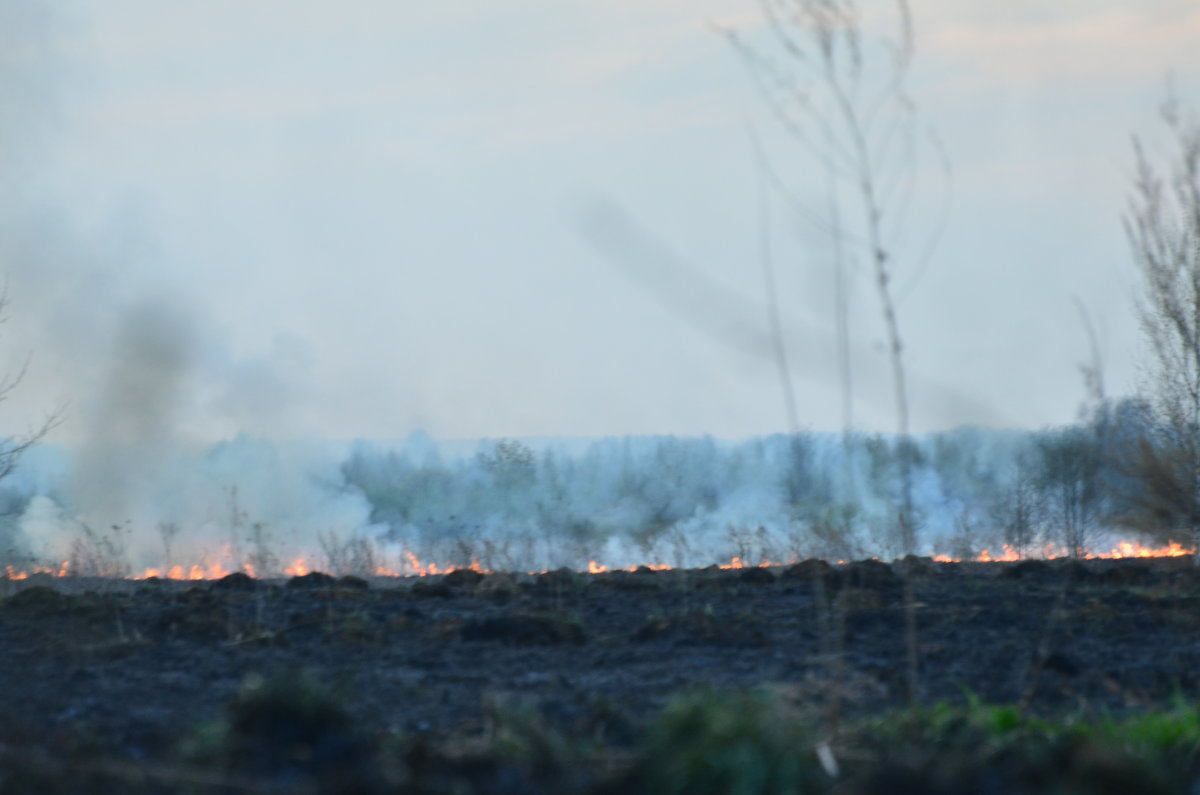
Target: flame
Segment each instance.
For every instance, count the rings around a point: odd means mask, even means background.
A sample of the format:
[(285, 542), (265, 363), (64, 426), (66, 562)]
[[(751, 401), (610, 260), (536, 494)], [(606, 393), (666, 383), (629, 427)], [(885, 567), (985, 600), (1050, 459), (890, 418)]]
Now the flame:
[[(177, 564), (164, 571), (158, 568), (147, 568), (139, 575), (135, 575), (130, 579), (141, 580), (153, 577), (174, 580), (189, 580), (196, 581), (221, 579), (232, 572), (217, 561), (206, 566), (198, 564), (194, 564), (187, 568)], [(247, 563), (242, 566), (242, 570), (251, 576), (255, 576), (252, 564)]]
[[(215, 561), (185, 565), (176, 564), (169, 567), (150, 567), (129, 579), (139, 580), (151, 577), (181, 581), (199, 581), (220, 579), (237, 570), (253, 577), (270, 576), (271, 572), (260, 572), (251, 562), (230, 567), (233, 557), (226, 547)], [(1175, 558), (1195, 555), (1195, 549), (1171, 540), (1165, 546), (1155, 547), (1147, 546), (1135, 541), (1120, 541), (1106, 551), (1087, 551), (1079, 556), (1086, 559), (1126, 559)], [(448, 565), (422, 560), (410, 551), (402, 551), (398, 566), (378, 565), (374, 571), (375, 576), (400, 578), (404, 577), (441, 575), (463, 568), (486, 574), (492, 572), (475, 559), (465, 566)], [(1050, 559), (1067, 557), (1070, 550), (1061, 546), (1049, 544), (1039, 549), (1023, 551), (1010, 545), (1004, 545), (997, 551), (985, 549), (967, 560), (982, 562), (1008, 562), (1031, 558)], [(7, 565), (0, 569), (0, 578), (18, 582), (35, 575), (65, 577), (74, 576), (69, 560), (56, 565), (38, 565), (25, 568)], [(666, 571), (677, 567), (660, 562), (614, 568), (603, 562), (593, 559), (587, 561), (585, 572), (590, 574), (647, 569), (654, 571)], [(715, 564), (723, 571), (786, 565), (787, 562), (773, 561), (750, 562), (739, 556), (733, 556), (727, 562)], [(301, 555), (285, 566), (282, 573), (288, 576), (301, 576), (321, 569)], [(965, 559), (940, 553), (932, 556), (933, 561), (943, 563), (958, 563)], [(846, 560), (837, 560), (838, 565), (846, 564)]]
[(379, 567), (376, 572), (382, 576), (426, 576), (442, 574), (446, 574), (459, 569), (468, 569), (483, 574), (492, 573), (477, 560), (473, 560), (465, 566), (446, 565), (440, 566), (436, 563), (423, 563), (412, 551), (405, 551), (403, 554), (408, 564), (406, 570), (398, 571), (389, 570), (384, 567)]
[(1016, 561), (1021, 559), (1020, 553), (1009, 545), (1004, 545), (1001, 554), (993, 557), (988, 549), (983, 549), (977, 559), (981, 562)]
[[(1162, 547), (1147, 547), (1138, 542), (1123, 541), (1118, 543), (1107, 552), (1085, 551), (1078, 557), (1085, 559), (1112, 559), (1181, 557), (1194, 555), (1197, 551), (1172, 540)], [(1048, 544), (1031, 554), (1023, 554), (1015, 548), (1006, 544), (998, 555), (993, 555), (989, 549), (984, 549), (972, 560), (980, 562), (1008, 562), (1034, 558), (1049, 559), (1068, 557), (1070, 552), (1066, 547)], [(964, 559), (942, 554), (933, 555), (934, 562), (949, 563), (959, 563)]]
[(437, 564), (422, 564), (418, 557), (410, 551), (406, 551), (404, 554), (410, 565), (412, 573), (420, 576), (435, 575), (440, 573)]
[(1177, 542), (1169, 541), (1167, 547), (1153, 548), (1148, 548), (1136, 543), (1121, 542), (1108, 553), (1096, 555), (1095, 557), (1112, 559), (1131, 558), (1166, 557), (1180, 557), (1194, 555), (1196, 550), (1186, 548)]
[(65, 577), (69, 576), (69, 561), (63, 561), (58, 568), (49, 566), (35, 566), (28, 570), (19, 570), (10, 564), (5, 567), (5, 574), (7, 579), (12, 580), (22, 580), (26, 579), (32, 575), (46, 575), (54, 577)]
[(291, 565), (284, 568), (284, 573), (290, 576), (304, 576), (312, 572), (303, 558), (296, 558)]
[(750, 568), (763, 568), (772, 566), (783, 565), (781, 564), (768, 561), (763, 561), (755, 565), (748, 564), (738, 556), (733, 556), (728, 564), (718, 564), (719, 569), (730, 570)]

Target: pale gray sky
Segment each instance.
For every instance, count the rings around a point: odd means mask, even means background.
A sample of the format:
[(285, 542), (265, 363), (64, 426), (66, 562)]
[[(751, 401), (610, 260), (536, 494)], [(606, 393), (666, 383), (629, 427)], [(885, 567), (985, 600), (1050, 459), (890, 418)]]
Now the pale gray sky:
[[(182, 5), (145, 0), (0, 0), (3, 97), (0, 169), (18, 187), (0, 200), (1, 253), (12, 299), (2, 352), (13, 362), (33, 351), (28, 380), (0, 411), (2, 428), (15, 431), (43, 405), (70, 402), (62, 439), (134, 435), (210, 438), (245, 432), (283, 436), (400, 437), (419, 427), (439, 437), (672, 433), (735, 436), (787, 429), (777, 377), (766, 345), (759, 252), (758, 176), (749, 130), (761, 135), (774, 166), (798, 194), (819, 198), (824, 177), (780, 134), (742, 65), (709, 21), (755, 33), (757, 4), (743, 0), (437, 2), (224, 0)], [(1156, 110), (1169, 72), (1185, 105), (1200, 110), (1200, 7), (1190, 0), (955, 2), (914, 1), (918, 56), (910, 91), (953, 163), (952, 213), (936, 254), (915, 283), (897, 264), (918, 431), (971, 423), (1033, 427), (1073, 420), (1084, 393), (1078, 369), (1088, 345), (1072, 300), (1086, 304), (1097, 325), (1111, 392), (1133, 389), (1138, 339), (1130, 303), (1135, 279), (1120, 224), (1132, 167), (1131, 133), (1157, 140)], [(775, 199), (771, 217), (799, 415), (806, 428), (836, 428), (842, 419), (833, 359), (828, 246)], [(654, 264), (606, 259), (580, 230), (585, 209), (598, 198), (613, 203), (715, 291), (651, 283)], [(856, 416), (865, 428), (890, 430), (894, 421), (875, 293), (864, 271), (855, 282)]]

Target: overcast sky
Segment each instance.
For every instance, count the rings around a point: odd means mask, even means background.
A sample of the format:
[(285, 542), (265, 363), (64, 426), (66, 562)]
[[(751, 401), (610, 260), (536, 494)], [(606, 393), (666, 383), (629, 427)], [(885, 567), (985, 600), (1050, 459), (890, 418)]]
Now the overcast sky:
[[(788, 430), (763, 301), (761, 226), (769, 219), (798, 417), (808, 429), (840, 427), (829, 242), (793, 216), (782, 193), (764, 188), (752, 136), (791, 192), (820, 204), (827, 176), (796, 152), (713, 20), (753, 38), (761, 27), (756, 3), (736, 0), (438, 2), (225, 0), (183, 4), (144, 0), (0, 0), (0, 173), (12, 187), (0, 201), (0, 263), (11, 277), (2, 351), (14, 369), (32, 351), (26, 382), (0, 408), (3, 429), (18, 430), (45, 406), (69, 404), (59, 438), (143, 436), (217, 439), (242, 432), (279, 436), (396, 438), (420, 428), (439, 438), (666, 433), (735, 436)], [(1031, 428), (1072, 421), (1085, 395), (1078, 367), (1090, 354), (1077, 302), (1094, 321), (1110, 393), (1129, 393), (1136, 384), (1135, 276), (1120, 224), (1132, 171), (1131, 134), (1159, 146), (1158, 108), (1169, 73), (1185, 106), (1200, 111), (1200, 7), (1193, 0), (915, 1), (917, 59), (909, 86), (924, 128), (935, 129), (952, 167), (950, 194), (941, 191), (935, 159), (923, 159), (913, 236), (925, 236), (941, 196), (950, 195), (948, 223), (931, 260), (896, 260), (900, 324), (907, 348), (916, 430), (964, 424)], [(896, 422), (873, 281), (859, 266), (851, 295), (857, 424), (887, 431)], [(615, 209), (638, 234), (616, 246), (599, 245), (587, 221), (598, 202)]]

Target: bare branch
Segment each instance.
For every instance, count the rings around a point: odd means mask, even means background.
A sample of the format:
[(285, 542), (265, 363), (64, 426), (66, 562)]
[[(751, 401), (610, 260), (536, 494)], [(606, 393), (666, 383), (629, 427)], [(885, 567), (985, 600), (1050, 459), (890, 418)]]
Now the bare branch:
[[(11, 475), (16, 468), (20, 459), (26, 452), (39, 443), (55, 428), (62, 422), (66, 411), (65, 406), (52, 411), (43, 418), (42, 422), (30, 428), (25, 434), (0, 440), (0, 481)], [(22, 383), (28, 372), (32, 354), (28, 354), (16, 370), (0, 376), (0, 403), (4, 402), (15, 389)], [(7, 275), (0, 284), (0, 324), (7, 322), (6, 310), (9, 305), (9, 285)]]
[[(916, 551), (916, 527), (912, 500), (909, 401), (903, 342), (897, 310), (896, 274), (902, 271), (902, 243), (910, 228), (909, 217), (918, 179), (918, 147), (925, 140), (917, 134), (917, 109), (905, 89), (916, 49), (911, 12), (906, 0), (895, 0), (895, 27), (880, 34), (867, 28), (857, 0), (759, 0), (768, 32), (785, 63), (781, 68), (769, 54), (767, 46), (751, 45), (731, 32), (724, 32), (784, 129), (831, 178), (829, 217), (823, 224), (807, 203), (796, 203), (807, 223), (828, 230), (842, 242), (850, 242), (867, 255), (885, 329), (902, 455), (902, 491), (897, 525), (905, 551)], [(848, 186), (857, 206), (853, 227), (843, 223), (838, 185)], [(844, 348), (842, 323), (847, 296), (845, 276), (840, 270), (834, 284), (839, 313), (839, 347)], [(759, 171), (773, 182), (781, 182), (774, 171), (760, 163)], [(941, 163), (945, 165), (944, 152), (934, 146)], [(843, 389), (849, 389), (849, 377), (843, 379)]]
[(1148, 391), (1152, 394), (1157, 426), (1152, 438), (1144, 440), (1132, 468), (1142, 487), (1148, 514), (1200, 542), (1200, 320), (1200, 124), (1186, 120), (1176, 97), (1169, 92), (1160, 112), (1175, 149), (1165, 169), (1156, 165), (1137, 137), (1133, 141), (1135, 167), (1132, 194), (1123, 225), (1142, 279), (1142, 290), (1136, 305), (1143, 334), (1150, 355)]

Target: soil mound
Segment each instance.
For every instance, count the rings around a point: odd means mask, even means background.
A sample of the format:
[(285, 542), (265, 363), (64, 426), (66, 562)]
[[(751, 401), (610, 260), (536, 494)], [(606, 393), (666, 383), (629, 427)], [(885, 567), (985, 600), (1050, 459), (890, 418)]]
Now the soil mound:
[(472, 569), (467, 568), (453, 569), (442, 577), (442, 582), (448, 586), (454, 588), (472, 588), (476, 586), (484, 579), (485, 575)]
[(578, 620), (570, 616), (527, 613), (508, 613), (468, 620), (464, 623), (461, 630), (461, 639), (469, 641), (497, 641), (519, 645), (581, 644), (585, 642), (585, 634)]
[(780, 577), (785, 580), (808, 582), (821, 578), (830, 578), (834, 571), (833, 567), (826, 561), (814, 558), (809, 558), (786, 568)]
[(333, 576), (322, 572), (315, 571), (304, 575), (293, 576), (285, 585), (289, 588), (327, 588), (335, 585), (337, 581)]
[(219, 591), (224, 591), (247, 592), (256, 590), (260, 584), (259, 582), (245, 573), (238, 571), (229, 574), (219, 579), (212, 582), (209, 586), (210, 590)]

